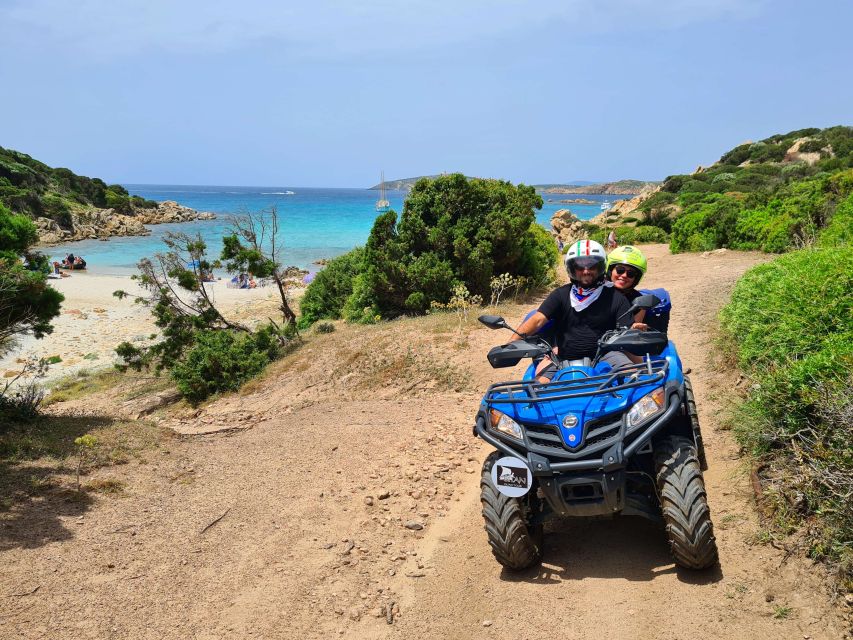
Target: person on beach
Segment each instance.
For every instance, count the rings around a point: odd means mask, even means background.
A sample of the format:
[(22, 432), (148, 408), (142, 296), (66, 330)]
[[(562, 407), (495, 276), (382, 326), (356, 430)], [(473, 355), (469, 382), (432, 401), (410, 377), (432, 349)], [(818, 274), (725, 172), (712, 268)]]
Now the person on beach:
[(59, 279), (67, 277), (71, 275), (60, 271), (60, 264), (57, 260), (52, 263), (53, 268), (53, 272), (48, 275), (48, 278), (53, 279)]
[[(630, 305), (626, 297), (605, 279), (606, 254), (604, 249), (598, 242), (582, 240), (572, 244), (567, 252), (565, 262), (571, 283), (554, 290), (536, 311), (519, 326), (517, 334), (531, 335), (536, 333), (550, 320), (554, 322), (556, 333), (555, 352), (562, 361), (595, 357), (599, 340), (605, 332), (631, 322)], [(537, 379), (541, 382), (548, 382), (557, 371), (557, 366), (545, 357), (537, 367)], [(614, 369), (631, 364), (631, 360), (621, 352), (609, 352), (602, 357), (600, 362), (606, 362)]]

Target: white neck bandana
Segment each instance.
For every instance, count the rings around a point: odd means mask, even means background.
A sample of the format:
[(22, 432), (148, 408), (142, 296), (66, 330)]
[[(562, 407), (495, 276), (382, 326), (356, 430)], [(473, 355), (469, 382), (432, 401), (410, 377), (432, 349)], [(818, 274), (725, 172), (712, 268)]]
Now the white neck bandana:
[(605, 286), (613, 286), (612, 282), (607, 281), (592, 288), (585, 289), (576, 285), (572, 286), (570, 294), (570, 300), (573, 309), (578, 312), (584, 310), (596, 301), (600, 296)]

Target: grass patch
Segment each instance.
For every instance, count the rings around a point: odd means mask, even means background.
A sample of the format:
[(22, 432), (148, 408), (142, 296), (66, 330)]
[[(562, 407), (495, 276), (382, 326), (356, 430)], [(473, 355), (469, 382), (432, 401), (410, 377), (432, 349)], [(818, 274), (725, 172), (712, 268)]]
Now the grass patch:
[(73, 457), (76, 452), (74, 440), (85, 434), (95, 435), (98, 443), (90, 455), (91, 467), (125, 463), (133, 459), (140, 459), (144, 451), (159, 445), (170, 432), (163, 428), (144, 421), (117, 421), (107, 417), (95, 417), (57, 416), (43, 415), (28, 423), (8, 427), (0, 433), (0, 462), (17, 462), (42, 459), (63, 460)]
[(772, 616), (774, 619), (781, 620), (789, 619), (793, 614), (793, 608), (789, 606), (783, 605), (774, 605)]
[(126, 487), (126, 482), (112, 478), (107, 478), (105, 479), (95, 479), (83, 485), (83, 489), (87, 491), (111, 495), (115, 495), (123, 493)]
[(120, 384), (126, 378), (119, 371), (109, 370), (92, 373), (86, 370), (82, 370), (76, 374), (61, 379), (50, 386), (50, 393), (43, 403), (44, 407), (55, 403), (78, 399), (94, 393), (111, 389)]

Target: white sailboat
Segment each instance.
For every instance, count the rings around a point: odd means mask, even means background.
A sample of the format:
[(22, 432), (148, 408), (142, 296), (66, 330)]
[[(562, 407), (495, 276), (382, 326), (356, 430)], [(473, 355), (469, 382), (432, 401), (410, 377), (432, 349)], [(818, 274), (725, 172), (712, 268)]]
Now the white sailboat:
[(613, 205), (609, 201), (605, 201), (600, 205), (600, 210), (603, 212), (607, 211), (612, 208)]
[(380, 191), (380, 198), (376, 202), (375, 208), (377, 212), (387, 212), (390, 208), (390, 202), (386, 199), (386, 194), (384, 176), (384, 171), (381, 172)]

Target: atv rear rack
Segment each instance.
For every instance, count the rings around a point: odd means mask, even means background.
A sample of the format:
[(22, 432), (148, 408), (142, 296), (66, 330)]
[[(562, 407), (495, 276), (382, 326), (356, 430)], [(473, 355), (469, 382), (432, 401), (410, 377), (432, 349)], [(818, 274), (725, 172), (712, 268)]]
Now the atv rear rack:
[(624, 366), (605, 374), (590, 376), (581, 369), (575, 368), (577, 372), (582, 373), (587, 377), (544, 383), (529, 381), (515, 381), (494, 383), (490, 386), (484, 399), (486, 403), (535, 403), (599, 395), (614, 394), (619, 391), (662, 382), (666, 380), (669, 369), (668, 360), (663, 359)]

